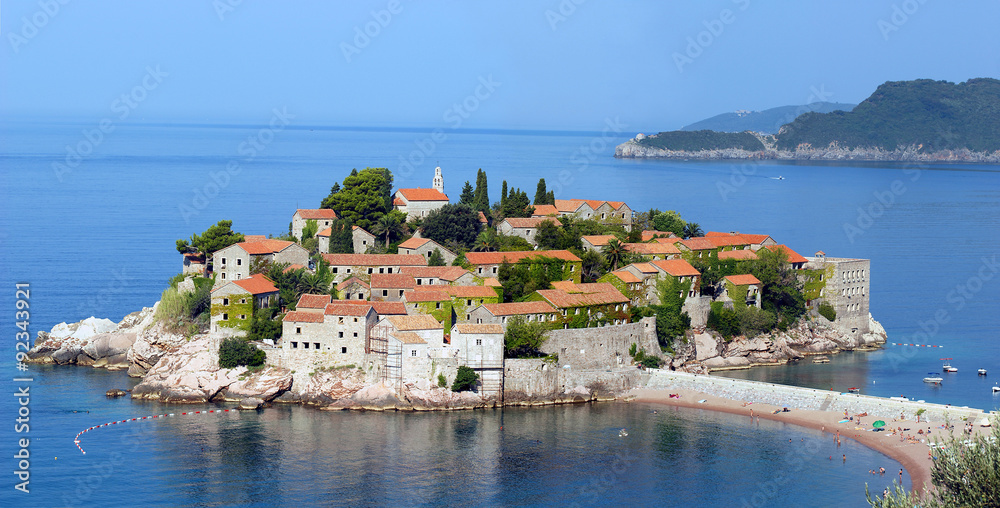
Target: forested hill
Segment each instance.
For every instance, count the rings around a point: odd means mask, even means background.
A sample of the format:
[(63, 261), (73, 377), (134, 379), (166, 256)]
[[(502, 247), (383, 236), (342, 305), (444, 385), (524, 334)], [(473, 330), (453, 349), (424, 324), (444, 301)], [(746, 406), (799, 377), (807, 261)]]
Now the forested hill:
[(843, 147), (881, 148), (887, 150), (913, 145), (925, 152), (961, 149), (992, 152), (1000, 149), (1000, 79), (980, 78), (958, 84), (924, 79), (912, 81), (888, 82), (878, 87), (874, 93), (850, 112), (806, 113), (783, 127), (777, 136), (777, 149), (793, 149), (806, 142), (814, 147), (825, 147), (834, 141)]
[(684, 126), (679, 130), (687, 131), (710, 130), (720, 132), (736, 133), (751, 131), (767, 134), (776, 134), (781, 126), (790, 122), (802, 114), (808, 112), (826, 113), (838, 110), (850, 111), (857, 105), (851, 104), (824, 102), (817, 102), (806, 105), (776, 107), (760, 111), (745, 111), (725, 113)]

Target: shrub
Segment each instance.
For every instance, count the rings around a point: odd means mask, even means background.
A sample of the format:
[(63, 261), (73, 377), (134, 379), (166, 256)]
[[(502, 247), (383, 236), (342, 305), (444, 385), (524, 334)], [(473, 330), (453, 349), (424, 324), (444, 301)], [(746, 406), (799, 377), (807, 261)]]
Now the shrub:
[(220, 344), (219, 351), (219, 364), (220, 368), (234, 368), (240, 366), (259, 366), (264, 364), (266, 357), (266, 353), (241, 339), (231, 337), (226, 339)]
[(447, 386), (447, 381), (446, 377), (442, 374), (439, 374), (437, 378), (437, 383), (439, 387), (443, 388)]
[(821, 315), (831, 322), (835, 321), (836, 317), (836, 312), (833, 306), (826, 302), (822, 302), (819, 306), (818, 311), (820, 315)]
[(473, 369), (467, 366), (459, 366), (457, 374), (451, 388), (455, 392), (470, 390), (475, 386), (479, 377)]
[(509, 322), (504, 336), (505, 344), (505, 353), (508, 358), (536, 358), (545, 356), (539, 349), (546, 338), (546, 334), (549, 328), (547, 324), (537, 321), (528, 321), (522, 316), (514, 316)]

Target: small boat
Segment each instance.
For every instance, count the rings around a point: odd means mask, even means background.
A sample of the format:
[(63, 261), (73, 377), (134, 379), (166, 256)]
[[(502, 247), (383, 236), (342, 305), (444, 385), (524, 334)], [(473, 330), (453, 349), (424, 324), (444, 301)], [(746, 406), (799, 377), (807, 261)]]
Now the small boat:
[(813, 359), (812, 363), (829, 363), (830, 361), (828, 357), (826, 356), (818, 356)]
[(995, 385), (992, 389), (993, 393), (995, 393), (1000, 392), (1000, 386)]
[(978, 375), (981, 376), (986, 376), (987, 374), (987, 370), (983, 368), (979, 368), (981, 369), (978, 369)]
[(784, 180), (784, 177), (780, 175), (779, 176), (777, 179), (780, 180)]
[(940, 374), (936, 373), (928, 373), (928, 376), (923, 378), (923, 382), (927, 383), (936, 384), (940, 384), (943, 380)]
[(910, 400), (905, 396), (903, 395), (899, 396), (896, 396), (890, 397), (890, 400), (899, 401), (905, 402)]
[(627, 430), (623, 428), (619, 432), (619, 437), (627, 437), (628, 435), (628, 434)]
[(953, 373), (958, 372), (957, 368), (951, 366), (949, 361), (953, 358), (942, 358), (941, 360), (945, 362), (942, 367), (943, 372)]
[(860, 388), (856, 387), (852, 387), (848, 389), (849, 394), (850, 393), (860, 393)]

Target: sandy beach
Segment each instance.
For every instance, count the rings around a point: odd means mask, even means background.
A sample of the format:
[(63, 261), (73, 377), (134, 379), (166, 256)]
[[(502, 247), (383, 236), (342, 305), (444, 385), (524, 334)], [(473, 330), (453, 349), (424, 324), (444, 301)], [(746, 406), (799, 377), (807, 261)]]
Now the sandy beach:
[[(939, 428), (942, 422), (918, 423), (912, 419), (886, 419), (886, 430), (881, 432), (871, 432), (872, 423), (878, 419), (870, 416), (861, 418), (861, 424), (851, 421), (844, 423), (838, 423), (845, 419), (843, 411), (825, 411), (792, 409), (788, 412), (773, 412), (783, 407), (758, 402), (750, 403), (720, 397), (688, 389), (636, 389), (629, 393), (635, 397), (634, 401), (717, 411), (750, 417), (752, 411), (753, 416), (768, 420), (779, 421), (823, 431), (834, 436), (838, 435), (843, 439), (853, 439), (900, 462), (911, 477), (914, 491), (922, 491), (931, 485), (931, 464), (928, 442), (943, 441), (949, 438), (953, 431), (957, 437), (963, 432), (963, 421), (951, 422), (953, 427), (950, 431)], [(974, 428), (974, 434), (988, 433), (990, 429), (980, 428), (977, 424)], [(885, 474), (896, 474), (890, 471)]]

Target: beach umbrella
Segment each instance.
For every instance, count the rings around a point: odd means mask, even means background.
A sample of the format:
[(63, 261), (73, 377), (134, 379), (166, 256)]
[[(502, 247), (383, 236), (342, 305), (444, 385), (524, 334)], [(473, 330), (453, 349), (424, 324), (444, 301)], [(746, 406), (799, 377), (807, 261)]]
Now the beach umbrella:
[(874, 422), (873, 422), (872, 426), (875, 428), (880, 428), (885, 426), (887, 424), (882, 420), (878, 420)]

